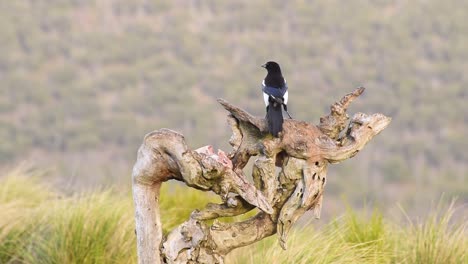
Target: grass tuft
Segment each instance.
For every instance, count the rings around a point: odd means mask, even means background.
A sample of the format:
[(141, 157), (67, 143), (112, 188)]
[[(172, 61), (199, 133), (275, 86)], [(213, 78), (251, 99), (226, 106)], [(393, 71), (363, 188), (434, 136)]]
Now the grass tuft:
[(26, 262), (34, 263), (133, 263), (136, 254), (133, 215), (133, 210), (130, 199), (108, 191), (104, 191), (55, 201), (39, 209), (46, 214), (39, 228), (33, 235), (31, 244), (23, 254)]
[(468, 222), (466, 218), (456, 221), (452, 218), (455, 212), (453, 201), (448, 209), (444, 210), (440, 204), (437, 209), (430, 214), (425, 220), (416, 222), (414, 221), (409, 221), (409, 228), (403, 230), (403, 235), (405, 239), (401, 240), (403, 247), (399, 249), (405, 253), (401, 255), (400, 261), (408, 263), (424, 263), (428, 264), (451, 263), (468, 263), (468, 234), (467, 226)]

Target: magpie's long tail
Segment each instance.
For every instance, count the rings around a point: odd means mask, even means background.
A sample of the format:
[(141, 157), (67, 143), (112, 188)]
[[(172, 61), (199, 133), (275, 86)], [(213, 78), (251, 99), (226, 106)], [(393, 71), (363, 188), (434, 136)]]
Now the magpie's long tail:
[(282, 130), (283, 121), (282, 110), (282, 105), (274, 101), (270, 101), (267, 110), (266, 120), (267, 119), (269, 133), (273, 135), (274, 137), (278, 137), (279, 132), (283, 131)]

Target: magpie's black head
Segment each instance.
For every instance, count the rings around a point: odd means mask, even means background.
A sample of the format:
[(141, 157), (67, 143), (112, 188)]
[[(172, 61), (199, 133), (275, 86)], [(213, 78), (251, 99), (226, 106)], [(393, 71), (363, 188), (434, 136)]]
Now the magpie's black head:
[(261, 66), (264, 67), (268, 72), (269, 73), (277, 73), (281, 74), (281, 70), (279, 64), (273, 61), (269, 61), (263, 65)]

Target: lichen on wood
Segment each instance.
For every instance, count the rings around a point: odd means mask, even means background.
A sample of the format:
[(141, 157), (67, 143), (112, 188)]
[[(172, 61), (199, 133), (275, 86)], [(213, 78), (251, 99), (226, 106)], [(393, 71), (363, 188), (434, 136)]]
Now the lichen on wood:
[[(225, 255), (234, 249), (254, 243), (266, 237), (277, 234), (282, 249), (287, 249), (287, 237), (294, 224), (305, 212), (312, 210), (315, 217), (319, 219), (322, 206), (324, 189), (327, 179), (327, 168), (329, 163), (337, 163), (354, 156), (375, 136), (388, 126), (391, 119), (381, 114), (356, 113), (348, 124), (347, 109), (352, 101), (364, 92), (364, 88), (358, 88), (332, 105), (330, 114), (320, 119), (320, 124), (316, 126), (302, 121), (286, 119), (279, 137), (275, 138), (268, 133), (264, 118), (254, 116), (222, 99), (217, 100), (229, 113), (227, 120), (232, 130), (232, 135), (229, 141), (234, 150), (227, 154), (219, 149), (216, 153), (210, 145), (193, 151), (189, 149), (182, 135), (169, 129), (161, 129), (146, 135), (138, 153), (132, 176), (135, 208), (137, 243), (139, 263), (223, 263)], [(194, 211), (188, 220), (173, 230), (163, 239), (158, 205), (160, 184), (171, 179), (184, 182), (187, 186), (204, 191), (212, 191), (221, 197), (223, 204), (209, 204), (203, 209)], [(220, 223), (216, 218), (234, 216), (246, 213), (255, 208), (261, 209), (256, 215), (244, 221), (231, 223)], [(246, 179), (243, 170), (252, 156), (256, 156), (252, 170), (253, 183)], [(212, 225), (207, 224), (207, 219), (215, 219)]]

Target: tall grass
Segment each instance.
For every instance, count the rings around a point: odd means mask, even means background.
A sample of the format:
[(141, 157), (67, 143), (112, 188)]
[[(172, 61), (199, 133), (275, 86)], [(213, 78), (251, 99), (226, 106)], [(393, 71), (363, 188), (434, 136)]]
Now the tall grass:
[(400, 255), (398, 260), (402, 262), (413, 263), (424, 263), (428, 264), (447, 263), (468, 263), (468, 234), (466, 217), (463, 222), (454, 222), (453, 217), (455, 210), (452, 203), (446, 211), (439, 205), (430, 216), (424, 220), (416, 222), (411, 222), (408, 228), (402, 230), (402, 235), (405, 239), (401, 241), (403, 246), (398, 249), (406, 253)]
[[(132, 199), (130, 191), (106, 190), (69, 196), (64, 196), (39, 181), (33, 173), (15, 169), (0, 179), (0, 263), (136, 263), (136, 255)], [(289, 249), (284, 251), (279, 247), (276, 235), (253, 245), (235, 250), (227, 258), (227, 263), (468, 263), (467, 249), (468, 247), (466, 215), (455, 219), (453, 206), (445, 210), (438, 208), (423, 221), (405, 221), (401, 223), (387, 220), (376, 209), (368, 215), (348, 209), (345, 215), (318, 229), (314, 228), (314, 222), (295, 229), (289, 237), (287, 244)], [(208, 202), (217, 201), (216, 197), (183, 187), (165, 186), (161, 192), (161, 208), (164, 231), (169, 230), (186, 219), (194, 208), (201, 209)]]
[[(370, 218), (360, 217), (352, 210), (348, 209), (347, 214), (324, 227), (319, 230), (313, 229), (313, 222), (301, 228), (295, 230), (288, 240), (288, 247), (287, 251), (283, 251), (279, 246), (275, 236), (248, 249), (242, 249), (237, 251), (228, 258), (234, 263), (388, 263), (392, 256), (391, 247), (392, 242), (389, 235), (388, 226), (384, 224), (382, 215), (376, 210)], [(249, 252), (247, 255), (245, 251)]]
[(0, 182), (0, 263), (4, 263), (13, 262), (21, 258), (21, 252), (23, 252), (34, 230), (38, 229), (39, 219), (37, 207), (49, 199), (54, 195), (50, 188), (39, 181), (35, 173), (27, 172), (22, 168), (18, 168), (9, 172)]
[(0, 187), (0, 203), (1, 205), (12, 203), (22, 207), (34, 207), (40, 204), (46, 200), (56, 195), (49, 186), (40, 181), (40, 172), (36, 171), (29, 171), (24, 167), (18, 167), (6, 173), (8, 175), (2, 175)]
[(461, 219), (455, 220), (453, 217), (454, 209), (452, 205), (447, 209), (437, 208), (423, 221), (408, 221), (398, 224), (386, 221), (378, 210), (374, 210), (369, 218), (364, 214), (358, 214), (349, 208), (346, 214), (319, 230), (313, 229), (313, 223), (295, 230), (288, 240), (288, 248), (285, 252), (280, 248), (275, 236), (271, 237), (252, 246), (235, 250), (228, 258), (228, 262), (233, 263), (422, 263), (427, 264), (468, 263), (468, 237), (466, 215)]
[[(123, 263), (136, 263), (136, 239), (134, 231), (134, 225), (133, 204), (130, 190), (123, 193), (115, 190), (106, 190), (90, 193), (85, 193), (69, 196), (65, 196), (39, 181), (37, 176), (22, 169), (17, 169), (0, 178), (0, 263)], [(162, 199), (161, 208), (162, 213), (163, 229), (167, 231), (186, 220), (192, 210), (202, 208), (208, 202), (217, 201), (216, 197), (208, 195), (200, 195), (200, 191), (184, 189), (176, 186), (166, 187), (161, 190)]]
[(132, 207), (130, 201), (108, 191), (69, 198), (47, 202), (38, 208), (43, 214), (40, 225), (31, 236), (31, 240), (22, 255), (26, 263), (132, 263), (135, 256), (135, 238), (133, 230)]

